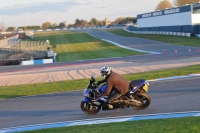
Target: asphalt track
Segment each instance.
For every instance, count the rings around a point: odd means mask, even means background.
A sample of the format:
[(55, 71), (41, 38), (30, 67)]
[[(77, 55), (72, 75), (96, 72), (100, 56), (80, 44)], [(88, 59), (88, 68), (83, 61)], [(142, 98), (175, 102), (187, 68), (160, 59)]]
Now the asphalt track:
[(109, 111), (101, 111), (96, 115), (87, 115), (82, 112), (80, 108), (80, 104), (83, 97), (83, 90), (60, 93), (51, 94), (34, 96), (29, 97), (25, 97), (10, 99), (0, 101), (0, 129), (3, 128), (22, 126), (29, 125), (49, 123), (68, 121), (75, 120), (79, 120), (97, 118), (121, 116), (136, 115), (150, 114), (161, 113), (182, 112), (191, 111), (200, 111), (199, 100), (200, 90), (199, 85), (200, 77), (178, 79), (174, 80), (161, 81), (151, 82), (149, 89), (149, 94), (152, 99), (151, 105), (147, 109), (143, 110), (126, 109), (122, 109)]
[[(83, 90), (69, 92), (35, 96), (29, 97), (25, 97), (3, 100), (0, 101), (0, 128), (7, 128), (12, 127), (46, 123), (67, 121), (72, 120), (77, 120), (106, 117), (117, 116), (140, 115), (144, 114), (167, 113), (175, 112), (196, 111), (200, 111), (199, 101), (198, 103), (200, 91), (199, 84), (200, 77), (193, 77), (195, 78), (179, 79), (166, 81), (162, 81), (152, 82), (151, 84), (149, 93), (152, 99), (150, 107), (145, 110), (138, 111), (133, 109), (128, 109), (109, 111), (102, 111), (98, 114), (89, 116), (83, 113), (80, 109), (80, 103), (83, 97), (82, 94)], [(180, 46), (158, 42), (153, 41), (145, 39), (141, 39), (128, 37), (122, 37), (109, 33), (102, 31), (86, 31), (91, 35), (97, 38), (102, 39), (106, 39), (120, 44), (128, 47), (135, 48), (143, 50), (157, 52), (162, 52), (158, 55), (150, 55), (134, 56), (118, 58), (106, 59), (91, 60), (85, 61), (78, 61), (67, 63), (59, 63), (42, 65), (30, 66), (22, 66), (0, 67), (0, 73), (13, 72), (22, 72), (27, 69), (30, 73), (34, 71), (35, 72), (39, 70), (44, 67), (44, 69), (54, 67), (66, 66), (71, 66), (79, 64), (98, 63), (102, 63), (111, 61), (122, 61), (142, 63), (146, 62), (153, 63), (151, 62), (166, 61), (173, 60), (178, 62), (180, 59), (184, 59), (189, 60), (194, 58), (198, 58), (200, 53), (197, 51), (197, 47), (190, 47)], [(116, 67), (124, 64), (115, 64)], [(163, 54), (162, 53), (164, 49), (167, 53)], [(176, 49), (179, 53), (174, 53)]]

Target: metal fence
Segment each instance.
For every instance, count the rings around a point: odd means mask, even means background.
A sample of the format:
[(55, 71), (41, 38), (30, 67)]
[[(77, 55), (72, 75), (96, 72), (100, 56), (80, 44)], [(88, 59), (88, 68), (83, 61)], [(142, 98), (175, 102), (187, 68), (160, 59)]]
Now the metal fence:
[(19, 35), (17, 33), (17, 35), (7, 38), (6, 39), (6, 35), (4, 39), (0, 40), (0, 48), (3, 48), (8, 46), (9, 41), (18, 41), (19, 39)]
[(48, 48), (51, 48), (50, 43), (48, 40), (44, 42), (45, 41), (23, 41), (20, 40), (16, 41), (9, 41), (7, 45), (5, 46), (4, 44), (4, 47), (0, 47), (0, 49), (5, 50), (13, 51), (26, 52), (32, 52), (30, 51), (39, 52), (46, 52)]
[(16, 51), (24, 52), (35, 51), (42, 52), (46, 52), (49, 47), (50, 49), (50, 42), (48, 41), (44, 42), (40, 41), (20, 41), (20, 42), (16, 44), (16, 42), (10, 42), (10, 48), (13, 52), (13, 50)]
[(34, 59), (46, 58), (48, 49), (51, 49), (50, 43), (47, 39), (47, 41), (23, 41), (20, 39), (19, 38), (17, 34), (16, 36), (9, 38), (4, 38), (4, 39), (0, 41), (0, 66), (13, 65), (19, 65), (22, 61), (26, 60), (30, 60), (31, 58)]

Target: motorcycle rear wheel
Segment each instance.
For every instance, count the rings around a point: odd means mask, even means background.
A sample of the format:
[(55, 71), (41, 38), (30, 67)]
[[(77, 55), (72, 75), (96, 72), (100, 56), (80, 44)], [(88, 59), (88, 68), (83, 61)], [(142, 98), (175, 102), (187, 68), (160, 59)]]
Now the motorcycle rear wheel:
[(149, 106), (151, 102), (151, 98), (150, 97), (147, 93), (143, 92), (138, 92), (132, 95), (136, 101), (137, 99), (139, 101), (143, 104), (140, 106), (135, 106), (137, 105), (131, 106), (131, 107), (137, 110), (140, 110), (145, 109)]
[(81, 108), (83, 112), (89, 115), (96, 114), (101, 110), (101, 106), (96, 106), (92, 105), (87, 102), (83, 102), (82, 100), (81, 104)]

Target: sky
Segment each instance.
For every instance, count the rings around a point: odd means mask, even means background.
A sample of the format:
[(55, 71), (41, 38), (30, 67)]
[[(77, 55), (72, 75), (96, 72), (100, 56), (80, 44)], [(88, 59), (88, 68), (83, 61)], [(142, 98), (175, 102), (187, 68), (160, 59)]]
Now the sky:
[[(0, 0), (0, 23), (3, 23), (7, 27), (29, 26), (36, 25), (41, 25), (45, 22), (57, 23), (58, 24), (65, 21), (68, 24), (73, 24), (76, 18), (85, 20), (90, 21), (91, 18), (95, 18), (98, 20), (105, 20), (107, 17), (109, 21), (113, 21), (119, 17), (135, 17), (139, 14), (155, 11), (156, 7), (161, 0), (148, 0), (150, 1), (142, 0)], [(172, 3), (174, 0), (168, 0)]]

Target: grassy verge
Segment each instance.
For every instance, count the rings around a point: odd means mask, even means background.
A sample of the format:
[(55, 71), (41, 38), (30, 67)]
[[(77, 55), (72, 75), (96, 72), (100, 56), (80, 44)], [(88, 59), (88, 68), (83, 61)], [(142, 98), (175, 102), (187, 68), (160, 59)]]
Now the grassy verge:
[(25, 132), (28, 133), (56, 133), (75, 133), (79, 132), (84, 133), (112, 133), (125, 133), (123, 132), (132, 133), (180, 133), (197, 133), (200, 131), (199, 120), (200, 122), (200, 117), (186, 117), (182, 118), (164, 119), (150, 120), (146, 120), (136, 121), (126, 122), (112, 123), (102, 124), (92, 125), (76, 126), (59, 128), (45, 129), (41, 130), (31, 131)]
[[(85, 88), (87, 86), (88, 82), (89, 79), (82, 79), (78, 80), (70, 80), (58, 82), (43, 83), (37, 84), (20, 85), (12, 86), (1, 86), (0, 89), (0, 99), (12, 98), (16, 97), (25, 96), (29, 96), (34, 95), (51, 93), (58, 92), (62, 92), (72, 90), (77, 90)], [(147, 80), (151, 79), (155, 79), (157, 78), (174, 76), (190, 74), (195, 73), (200, 73), (200, 65), (193, 65), (195, 66), (191, 66), (185, 67), (172, 69), (166, 70), (162, 70), (149, 72), (139, 73), (133, 74), (123, 75), (126, 79), (130, 81), (135, 79), (139, 79), (143, 78)], [(98, 80), (100, 80), (100, 78), (95, 79)]]
[(91, 36), (85, 33), (69, 31), (67, 32), (59, 31), (53, 31), (55, 32), (36, 33), (35, 36), (36, 37), (38, 41), (44, 41), (49, 40), (51, 44), (52, 45), (56, 45), (56, 48), (54, 48), (54, 51), (58, 54), (57, 59), (58, 62), (64, 62), (78, 60), (92, 59), (103, 58), (117, 57), (128, 56), (134, 55), (143, 54), (143, 53), (138, 52), (121, 48), (112, 44), (102, 41)]
[(121, 29), (114, 29), (112, 30), (107, 30), (107, 31), (112, 33), (115, 34), (122, 36), (131, 37), (135, 37), (144, 38), (157, 41), (164, 42), (172, 44), (175, 44), (187, 46), (195, 46), (200, 47), (200, 38), (194, 37), (188, 37), (174, 36), (158, 35), (141, 34), (139, 34), (129, 33)]

